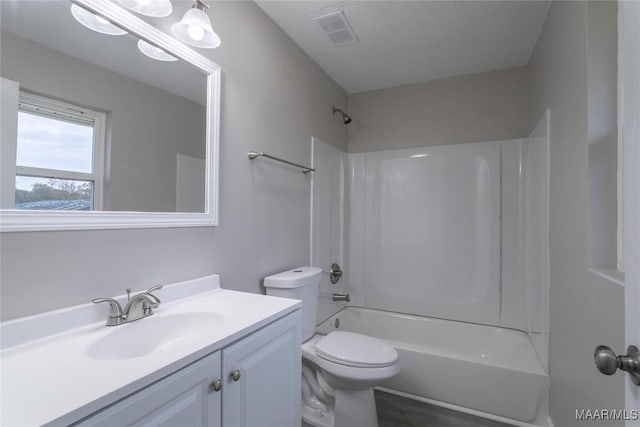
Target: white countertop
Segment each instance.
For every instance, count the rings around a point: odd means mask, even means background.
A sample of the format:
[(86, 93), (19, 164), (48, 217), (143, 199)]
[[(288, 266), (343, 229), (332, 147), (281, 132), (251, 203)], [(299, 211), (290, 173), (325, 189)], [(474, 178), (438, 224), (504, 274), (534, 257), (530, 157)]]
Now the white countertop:
[[(209, 291), (161, 304), (152, 317), (127, 324), (111, 327), (104, 326), (104, 320), (17, 345), (0, 351), (0, 422), (1, 426), (65, 425), (78, 420), (225, 346), (283, 316), (300, 308), (300, 301), (220, 289), (217, 275), (197, 280), (215, 279), (208, 284)], [(146, 356), (114, 360), (97, 360), (88, 356), (87, 349), (96, 341), (118, 328), (126, 328), (136, 323), (184, 312), (215, 313), (221, 320), (205, 334), (207, 339), (187, 340), (166, 351), (160, 350)], [(28, 320), (31, 328), (46, 324), (48, 317), (44, 314)], [(14, 332), (21, 320), (10, 322)], [(163, 300), (163, 289), (154, 293)], [(65, 310), (66, 318), (72, 317), (72, 310)], [(88, 310), (87, 306), (79, 306), (78, 310)], [(51, 316), (60, 316), (60, 312), (52, 312)], [(176, 291), (167, 288), (167, 294)]]

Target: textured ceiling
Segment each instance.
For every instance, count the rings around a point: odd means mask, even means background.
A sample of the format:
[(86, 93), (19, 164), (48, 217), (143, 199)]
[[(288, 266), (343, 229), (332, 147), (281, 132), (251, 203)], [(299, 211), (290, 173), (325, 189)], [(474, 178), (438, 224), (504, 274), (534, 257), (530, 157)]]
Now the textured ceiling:
[[(279, 1), (265, 0), (256, 2), (309, 56), (347, 92), (354, 93), (460, 75), (527, 64), (542, 27), (550, 1), (305, 1)], [(343, 10), (360, 42), (336, 48), (313, 18), (339, 9)]]

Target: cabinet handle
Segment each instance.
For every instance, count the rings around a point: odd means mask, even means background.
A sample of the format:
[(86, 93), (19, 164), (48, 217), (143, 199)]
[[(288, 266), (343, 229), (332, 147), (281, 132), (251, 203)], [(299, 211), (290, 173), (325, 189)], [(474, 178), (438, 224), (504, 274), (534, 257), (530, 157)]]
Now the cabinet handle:
[(241, 374), (239, 370), (234, 370), (231, 375), (234, 382), (236, 382), (240, 380)]
[(218, 392), (222, 389), (223, 384), (221, 380), (219, 379), (211, 383), (210, 387), (213, 391)]

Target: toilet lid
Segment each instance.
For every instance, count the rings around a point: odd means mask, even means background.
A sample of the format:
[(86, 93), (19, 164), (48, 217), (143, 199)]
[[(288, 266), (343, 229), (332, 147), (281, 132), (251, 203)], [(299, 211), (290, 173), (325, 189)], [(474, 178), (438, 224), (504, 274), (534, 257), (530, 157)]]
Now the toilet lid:
[(365, 335), (355, 333), (338, 331), (333, 331), (316, 343), (316, 354), (320, 357), (326, 360), (343, 365), (358, 367), (383, 367), (392, 365), (396, 363), (398, 359), (398, 355), (395, 349), (391, 346), (381, 341)]

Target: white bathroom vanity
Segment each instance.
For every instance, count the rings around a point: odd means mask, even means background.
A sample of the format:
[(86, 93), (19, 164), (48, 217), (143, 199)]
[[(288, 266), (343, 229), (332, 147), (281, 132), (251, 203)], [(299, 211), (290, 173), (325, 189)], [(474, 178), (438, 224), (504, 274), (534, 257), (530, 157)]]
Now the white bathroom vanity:
[(300, 305), (299, 301), (220, 289), (218, 275), (207, 277), (167, 286), (156, 292), (162, 303), (152, 316), (113, 327), (104, 326), (107, 306), (87, 304), (2, 323), (0, 361), (2, 387), (0, 425), (35, 425), (130, 426), (139, 425), (240, 426), (259, 425), (300, 426)]

